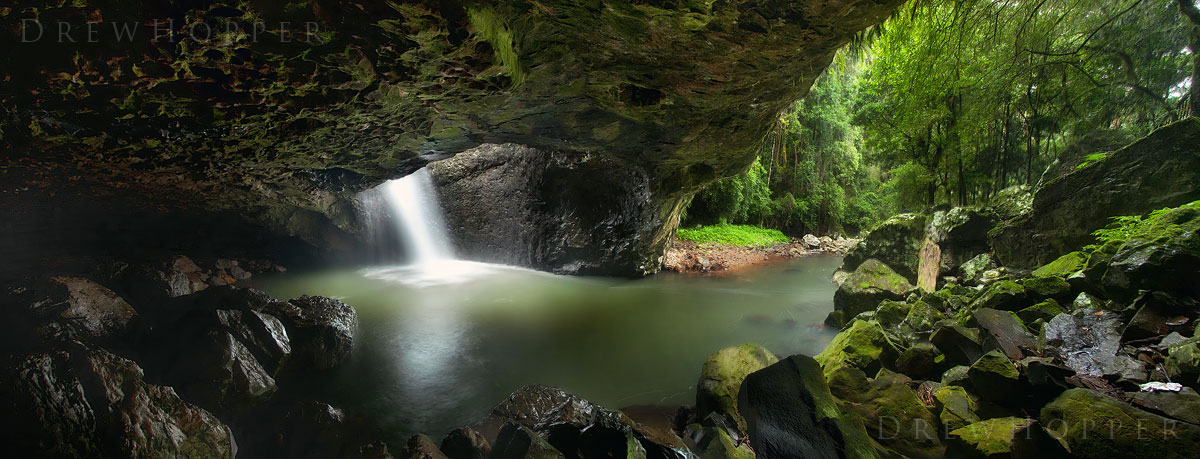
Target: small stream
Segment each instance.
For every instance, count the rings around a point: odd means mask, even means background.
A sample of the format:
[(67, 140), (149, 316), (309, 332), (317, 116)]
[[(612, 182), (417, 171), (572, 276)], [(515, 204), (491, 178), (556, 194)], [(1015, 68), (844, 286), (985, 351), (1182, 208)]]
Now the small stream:
[(519, 386), (536, 383), (556, 386), (613, 409), (634, 405), (678, 405), (695, 403), (695, 385), (704, 359), (719, 348), (750, 342), (760, 343), (780, 355), (820, 353), (834, 335), (819, 325), (832, 307), (834, 288), (829, 279), (841, 261), (840, 256), (815, 256), (755, 266), (722, 276), (662, 274), (639, 280), (569, 277), (510, 267), (453, 260), (440, 261), (418, 269), (400, 266), (285, 274), (258, 280), (255, 286), (281, 299), (307, 294), (339, 298), (356, 309), (360, 320), (355, 352), (350, 361), (332, 374), (309, 381), (318, 399), (366, 416), (392, 445), (400, 446), (408, 436), (420, 432), (439, 438), (453, 428), (474, 423)]

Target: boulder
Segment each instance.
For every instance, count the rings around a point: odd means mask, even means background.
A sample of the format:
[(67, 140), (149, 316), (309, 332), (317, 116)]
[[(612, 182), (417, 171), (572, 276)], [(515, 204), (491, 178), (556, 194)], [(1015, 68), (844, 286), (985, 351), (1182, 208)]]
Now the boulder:
[(976, 413), (977, 403), (965, 389), (959, 386), (944, 386), (934, 390), (932, 394), (936, 403), (939, 412), (938, 416), (942, 426), (948, 432), (961, 428), (981, 420)]
[(165, 379), (190, 400), (205, 408), (224, 415), (246, 412), (266, 403), (278, 389), (274, 377), (255, 357), (253, 352), (229, 331), (201, 325), (177, 336), (178, 341), (172, 343), (161, 358), (166, 369)]
[(353, 349), (354, 337), (357, 327), (357, 316), (355, 310), (341, 301), (328, 298), (305, 295), (287, 302), (271, 302), (261, 311), (276, 317), (282, 322), (291, 341), (292, 353), (292, 364), (299, 372), (308, 369), (319, 371), (331, 369), (348, 359)]
[(948, 455), (955, 457), (986, 458), (1009, 458), (1013, 450), (1013, 444), (1018, 432), (1022, 431), (1037, 422), (1033, 419), (1012, 417), (1003, 417), (976, 422), (967, 426), (948, 431)]
[(12, 402), (6, 415), (14, 418), (10, 424), (19, 431), (13, 433), (17, 443), (8, 445), (9, 453), (25, 451), (32, 455), (87, 457), (202, 457), (233, 458), (237, 449), (231, 430), (211, 414), (180, 399), (171, 387), (149, 384), (144, 381), (142, 369), (133, 362), (102, 350), (89, 350), (78, 347), (70, 351), (30, 355), (19, 362), (10, 386)]
[(968, 285), (977, 285), (981, 283), (984, 272), (996, 268), (995, 262), (990, 255), (986, 253), (982, 253), (962, 263), (959, 267), (959, 274), (962, 279), (962, 282)]
[(834, 309), (842, 313), (842, 317), (847, 320), (863, 312), (874, 311), (883, 300), (902, 300), (913, 288), (906, 279), (878, 260), (870, 259), (858, 265), (856, 270), (842, 282), (834, 296)]
[(807, 248), (812, 249), (820, 248), (822, 244), (820, 240), (815, 236), (811, 234), (807, 234), (800, 240)]
[(924, 379), (940, 375), (945, 367), (945, 357), (939, 349), (930, 342), (919, 342), (905, 349), (896, 360), (896, 369), (902, 373), (913, 378)]
[(468, 427), (463, 427), (451, 431), (442, 441), (440, 449), (449, 459), (487, 459), (492, 449), (486, 437), (477, 431)]
[(1160, 416), (1130, 406), (1119, 401), (1084, 388), (1074, 388), (1065, 391), (1056, 399), (1041, 409), (1039, 421), (1046, 429), (1064, 441), (1074, 457), (1105, 459), (1120, 457), (1160, 458), (1164, 459), (1193, 457), (1200, 442), (1200, 427)]
[(1069, 277), (1083, 270), (1088, 265), (1089, 259), (1089, 254), (1079, 251), (1072, 251), (1034, 270), (1031, 275), (1035, 277), (1051, 277), (1051, 276), (1064, 278)]
[(696, 406), (698, 418), (703, 418), (714, 412), (729, 416), (733, 419), (739, 432), (746, 432), (745, 420), (738, 414), (737, 399), (740, 387), (746, 376), (779, 361), (775, 355), (761, 346), (753, 344), (745, 344), (740, 346), (725, 348), (709, 356), (702, 367), (700, 379), (697, 384)]
[(861, 264), (870, 259), (876, 259), (893, 269), (911, 283), (915, 283), (917, 279), (918, 259), (925, 233), (926, 218), (923, 214), (907, 213), (893, 216), (863, 236), (861, 241), (847, 252), (843, 260), (842, 270), (853, 271)]
[(1200, 183), (1200, 143), (1200, 119), (1188, 118), (1155, 131), (1146, 137), (1099, 160), (1084, 165), (1075, 170), (1044, 185), (1035, 195), (1031, 212), (1003, 223), (990, 233), (991, 244), (1002, 265), (1023, 268), (1035, 268), (1093, 241), (1092, 232), (1109, 224), (1111, 216), (1142, 215), (1153, 210), (1181, 205), (1200, 199), (1200, 189), (1193, 184)]
[(877, 321), (854, 320), (847, 329), (840, 332), (822, 352), (813, 358), (822, 365), (826, 377), (841, 367), (854, 367), (873, 374), (883, 366), (892, 366), (900, 351)]
[(685, 428), (685, 441), (689, 450), (699, 454), (700, 459), (754, 459), (755, 455), (745, 443), (740, 444), (724, 429), (696, 424), (691, 424)]
[(1126, 302), (1136, 297), (1140, 290), (1161, 291), (1200, 299), (1200, 237), (1195, 236), (1200, 230), (1200, 201), (1195, 201), (1151, 216), (1132, 234), (1113, 256), (1102, 279), (1103, 289), (1110, 298), (1120, 302)]
[[(498, 434), (490, 459), (545, 459), (564, 458), (563, 453), (556, 449), (549, 443), (527, 427), (514, 423), (508, 423), (502, 427)], [(435, 459), (435, 456), (415, 456), (418, 457)], [(437, 458), (446, 458), (439, 452)], [(428, 445), (433, 445), (431, 440)]]
[(53, 288), (48, 297), (38, 299), (37, 309), (43, 314), (49, 314), (48, 319), (54, 321), (44, 327), (43, 333), (55, 336), (59, 339), (68, 340), (74, 339), (86, 342), (106, 343), (125, 338), (137, 327), (138, 314), (130, 304), (109, 289), (89, 279), (78, 277), (55, 277), (51, 280), (60, 288)]
[(985, 354), (970, 366), (967, 375), (971, 383), (973, 391), (985, 400), (1000, 403), (1012, 401), (1021, 395), (1022, 382), (1018, 368), (1001, 351), (992, 351)]
[(885, 447), (906, 457), (917, 458), (939, 458), (944, 456), (945, 450), (939, 438), (938, 426), (940, 421), (927, 407), (910, 385), (911, 379), (885, 369), (880, 371), (864, 390), (837, 394), (845, 402), (842, 406), (844, 410), (862, 417), (868, 434)]
[[(417, 434), (412, 437), (406, 442), (404, 457), (408, 459), (448, 459), (446, 455), (441, 452), (431, 438), (423, 434)], [(498, 457), (511, 458), (541, 458), (562, 457), (560, 453), (558, 456), (549, 455), (540, 455), (532, 454), (526, 455), (526, 449), (521, 449), (520, 454), (516, 451), (520, 447), (514, 443), (510, 451), (506, 451), (507, 454)], [(541, 440), (535, 435), (531, 435), (534, 439)]]
[(1052, 299), (1048, 299), (1016, 312), (1017, 317), (1026, 323), (1031, 324), (1036, 321), (1040, 321), (1044, 323), (1048, 322), (1058, 315), (1066, 312), (1059, 304), (1058, 302)]
[(1128, 379), (1137, 380), (1146, 378), (1146, 372), (1142, 365), (1132, 358), (1120, 352), (1120, 321), (1116, 314), (1090, 309), (1080, 309), (1068, 314), (1060, 314), (1044, 326), (1044, 347), (1047, 354), (1055, 355), (1062, 359), (1068, 367), (1082, 374), (1093, 376), (1117, 375)]
[(972, 318), (982, 331), (984, 348), (988, 350), (998, 349), (1010, 359), (1015, 361), (1021, 359), (1027, 355), (1034, 355), (1037, 351), (1036, 338), (1028, 332), (1021, 321), (1015, 313), (987, 308), (981, 308), (972, 312)]
[(1009, 311), (1013, 311), (1021, 309), (1026, 305), (1026, 290), (1022, 285), (1016, 282), (1005, 280), (1000, 280), (992, 283), (986, 287), (972, 303), (970, 307), (974, 309), (981, 308), (988, 308)]
[(1015, 185), (1002, 189), (993, 196), (989, 206), (997, 215), (1001, 220), (1008, 220), (1028, 212), (1032, 209), (1033, 199), (1033, 194), (1027, 185)]
[(1200, 384), (1200, 337), (1195, 337), (1166, 346), (1167, 357), (1164, 363), (1164, 368), (1168, 376), (1174, 380), (1194, 387)]
[(977, 329), (969, 328), (953, 321), (947, 320), (937, 323), (934, 333), (930, 336), (930, 340), (945, 355), (950, 363), (961, 365), (969, 365), (975, 362), (983, 353), (981, 340)]
[(1061, 277), (1053, 276), (1046, 277), (1031, 277), (1020, 280), (1019, 284), (1025, 289), (1029, 302), (1040, 301), (1047, 299), (1052, 299), (1058, 301), (1069, 301), (1074, 297), (1071, 285)]
[(855, 458), (871, 458), (878, 457), (863, 426), (858, 420), (842, 411), (829, 391), (820, 367), (812, 358), (796, 354), (745, 377), (739, 395), (739, 405), (742, 416), (746, 419), (751, 446), (758, 457)]
[(1127, 394), (1131, 403), (1143, 409), (1194, 425), (1200, 425), (1200, 395), (1192, 387), (1184, 387), (1177, 391), (1153, 390), (1136, 392)]
[(1122, 339), (1126, 341), (1150, 339), (1156, 337), (1165, 336), (1173, 332), (1179, 333), (1193, 330), (1195, 325), (1192, 321), (1198, 302), (1194, 299), (1185, 297), (1179, 298), (1160, 291), (1145, 292), (1136, 299), (1131, 306), (1136, 312), (1126, 325), (1122, 333)]
[(964, 263), (990, 251), (987, 234), (997, 224), (997, 218), (993, 213), (974, 208), (956, 207), (949, 210), (933, 212), (926, 223), (925, 236), (940, 248), (939, 266), (941, 273), (958, 273)]
[(322, 458), (362, 459), (373, 458), (392, 458), (385, 444), (371, 437), (369, 427), (360, 420), (348, 417), (343, 411), (325, 403), (314, 401), (302, 401), (291, 406), (280, 419), (273, 417), (262, 426), (269, 428), (269, 433), (254, 435), (267, 439), (259, 444), (245, 445), (245, 454), (250, 457), (315, 459)]
[(959, 386), (966, 387), (970, 385), (970, 383), (968, 375), (970, 367), (963, 365), (958, 365), (950, 368), (943, 373), (940, 383), (944, 386)]

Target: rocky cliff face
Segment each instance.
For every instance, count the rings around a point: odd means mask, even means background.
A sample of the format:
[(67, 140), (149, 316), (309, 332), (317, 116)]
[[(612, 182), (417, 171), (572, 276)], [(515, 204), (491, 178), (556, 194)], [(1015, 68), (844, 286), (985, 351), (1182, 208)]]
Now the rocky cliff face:
[(1178, 122), (1154, 132), (1140, 140), (1094, 161), (1084, 163), (1069, 173), (1049, 182), (1036, 193), (1030, 210), (998, 226), (990, 235), (992, 245), (1000, 262), (1006, 266), (1032, 268), (1050, 262), (1062, 255), (1093, 241), (1092, 232), (1109, 224), (1112, 216), (1141, 215), (1160, 208), (1177, 206), (1200, 198), (1200, 148), (1200, 119), (1192, 117)]
[[(432, 1), (320, 0), (284, 2), (159, 0), (131, 9), (111, 0), (86, 0), (54, 6), (23, 0), (0, 9), (0, 59), (7, 63), (0, 71), (0, 142), (10, 157), (3, 190), (14, 193), (77, 181), (89, 189), (134, 193), (216, 209), (232, 209), (282, 231), (304, 236), (295, 219), (316, 214), (345, 229), (356, 227), (348, 194), (483, 143), (521, 145), (541, 152), (542, 163), (620, 164), (621, 170), (596, 183), (604, 187), (624, 174), (645, 179), (645, 188), (620, 187), (599, 191), (642, 203), (615, 211), (614, 216), (634, 215), (638, 228), (624, 258), (641, 258), (660, 246), (681, 203), (701, 184), (742, 170), (753, 158), (753, 148), (774, 114), (804, 94), (838, 49), (856, 33), (888, 16), (903, 0), (759, 1)], [(624, 271), (638, 269), (640, 262), (622, 264)], [(476, 196), (450, 196), (447, 200), (473, 200)], [(571, 239), (569, 228), (556, 243)], [(593, 203), (571, 202), (578, 209)]]

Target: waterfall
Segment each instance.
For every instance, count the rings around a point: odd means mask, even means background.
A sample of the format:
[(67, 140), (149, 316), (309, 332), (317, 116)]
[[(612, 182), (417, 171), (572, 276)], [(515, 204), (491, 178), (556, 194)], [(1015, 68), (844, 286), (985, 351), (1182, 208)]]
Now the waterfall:
[(359, 199), (364, 215), (365, 226), (379, 261), (392, 262), (405, 258), (413, 265), (423, 265), (439, 261), (454, 259), (454, 255), (430, 173), (423, 168), (402, 178), (388, 181), (362, 194)]

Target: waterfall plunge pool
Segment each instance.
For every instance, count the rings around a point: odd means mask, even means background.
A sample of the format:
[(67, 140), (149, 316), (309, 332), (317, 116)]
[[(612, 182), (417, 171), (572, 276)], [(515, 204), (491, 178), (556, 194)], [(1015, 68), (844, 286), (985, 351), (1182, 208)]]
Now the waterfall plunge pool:
[(751, 342), (761, 344), (779, 355), (820, 353), (834, 333), (819, 326), (832, 307), (831, 273), (840, 265), (841, 257), (818, 255), (749, 267), (721, 276), (662, 274), (638, 280), (560, 276), (518, 268), (453, 260), (434, 260), (415, 265), (283, 274), (257, 280), (255, 286), (281, 299), (308, 294), (338, 298), (356, 309), (360, 321), (352, 359), (332, 373), (307, 380), (302, 390), (314, 394), (317, 399), (365, 416), (393, 447), (401, 447), (410, 435), (423, 432), (438, 439), (454, 428), (474, 424), (514, 390), (525, 384), (554, 385), (614, 410), (633, 405), (682, 405), (694, 403), (696, 383), (705, 357), (723, 347)]

